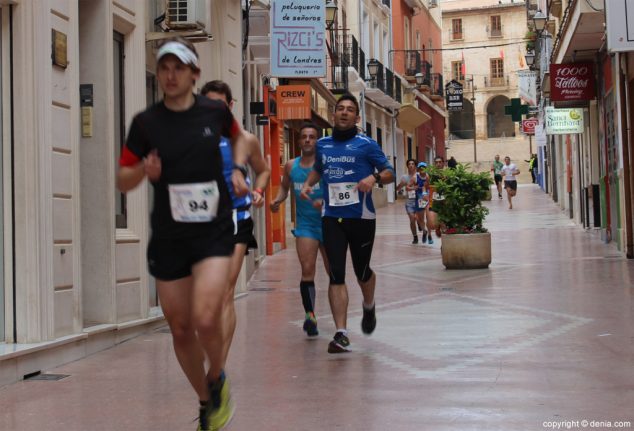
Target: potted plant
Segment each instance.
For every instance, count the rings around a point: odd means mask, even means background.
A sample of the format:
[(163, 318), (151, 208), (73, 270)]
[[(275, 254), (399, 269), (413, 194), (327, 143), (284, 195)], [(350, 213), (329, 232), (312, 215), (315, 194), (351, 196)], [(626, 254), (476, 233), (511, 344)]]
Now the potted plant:
[(472, 172), (467, 165), (459, 164), (453, 169), (434, 170), (430, 171), (431, 183), (435, 192), (445, 199), (434, 201), (433, 208), (437, 212), (443, 234), (441, 250), (443, 265), (448, 269), (466, 269), (487, 268), (491, 261), (491, 237), (483, 225), (484, 220), (489, 210), (481, 204), (489, 192), (492, 181), (488, 172)]

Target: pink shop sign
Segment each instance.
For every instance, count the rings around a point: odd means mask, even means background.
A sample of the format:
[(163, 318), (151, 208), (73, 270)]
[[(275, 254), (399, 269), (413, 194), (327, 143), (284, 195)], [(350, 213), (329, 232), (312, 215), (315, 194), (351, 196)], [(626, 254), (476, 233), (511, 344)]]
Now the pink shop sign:
[(551, 93), (551, 100), (555, 102), (566, 102), (585, 101), (594, 99), (596, 95), (595, 85), (594, 68), (593, 63), (571, 63), (569, 64), (550, 64), (550, 71)]

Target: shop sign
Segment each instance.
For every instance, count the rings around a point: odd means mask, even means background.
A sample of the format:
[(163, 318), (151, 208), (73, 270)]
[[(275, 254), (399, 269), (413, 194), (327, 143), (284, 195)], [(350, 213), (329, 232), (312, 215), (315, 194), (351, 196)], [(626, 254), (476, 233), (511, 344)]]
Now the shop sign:
[(634, 8), (631, 1), (621, 0), (619, 1), (612, 0), (604, 2), (606, 20), (607, 46), (608, 50), (612, 52), (617, 52), (630, 51), (634, 50)]
[(270, 48), (271, 76), (276, 77), (314, 78), (315, 77), (326, 77), (325, 10), (325, 2), (321, 0), (273, 0), (271, 7)]
[(277, 87), (276, 91), (277, 107), (277, 118), (280, 120), (307, 119), (311, 119), (311, 89), (310, 85), (282, 85)]
[(536, 118), (531, 118), (523, 120), (522, 119), (521, 128), (522, 132), (525, 134), (530, 135), (534, 135), (535, 133), (535, 129), (538, 124), (538, 119)]
[(524, 102), (530, 106), (535, 106), (537, 103), (537, 92), (536, 87), (537, 71), (523, 71), (518, 71), (519, 85), (519, 96)]
[(567, 64), (551, 64), (550, 68), (551, 100), (555, 102), (569, 102), (586, 101), (594, 99), (596, 94), (595, 89), (594, 67), (593, 63), (571, 63)]
[(463, 111), (463, 85), (459, 82), (455, 80), (451, 80), (445, 87), (446, 98), (446, 102), (447, 110), (451, 112), (456, 111)]
[(563, 134), (574, 134), (583, 133), (584, 129), (583, 113), (583, 109), (579, 108), (566, 108), (560, 109), (552, 107), (547, 107), (545, 110), (545, 122), (546, 134), (550, 135)]

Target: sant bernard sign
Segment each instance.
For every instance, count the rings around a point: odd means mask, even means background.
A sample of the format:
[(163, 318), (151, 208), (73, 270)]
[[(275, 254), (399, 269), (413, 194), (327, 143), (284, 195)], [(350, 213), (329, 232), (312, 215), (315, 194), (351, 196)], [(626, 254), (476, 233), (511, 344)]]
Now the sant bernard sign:
[(550, 64), (551, 101), (556, 102), (575, 102), (586, 101), (594, 99), (596, 94), (595, 87), (594, 67), (592, 63), (572, 63), (568, 64)]

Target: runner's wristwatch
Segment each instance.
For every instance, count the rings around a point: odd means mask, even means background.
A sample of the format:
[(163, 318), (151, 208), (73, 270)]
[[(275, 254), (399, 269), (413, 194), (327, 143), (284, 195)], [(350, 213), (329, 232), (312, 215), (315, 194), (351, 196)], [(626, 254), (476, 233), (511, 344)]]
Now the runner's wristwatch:
[(381, 184), (381, 177), (380, 173), (374, 173), (372, 174), (375, 179), (376, 183), (377, 184)]
[(247, 177), (248, 173), (246, 166), (241, 164), (235, 164), (234, 162), (233, 168), (234, 170), (238, 170), (242, 173), (245, 178)]

